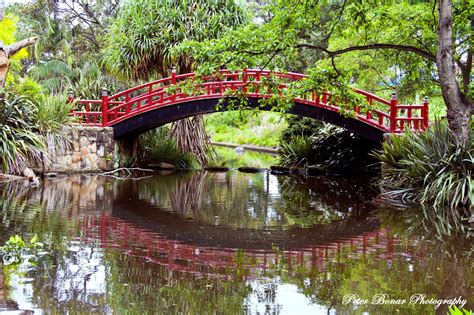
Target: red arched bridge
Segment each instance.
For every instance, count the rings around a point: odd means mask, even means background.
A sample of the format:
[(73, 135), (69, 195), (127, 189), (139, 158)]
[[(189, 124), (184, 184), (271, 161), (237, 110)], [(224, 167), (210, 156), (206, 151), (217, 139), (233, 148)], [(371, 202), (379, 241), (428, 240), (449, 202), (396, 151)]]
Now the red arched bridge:
[[(306, 75), (295, 73), (282, 73), (256, 69), (245, 69), (236, 71), (222, 70), (210, 76), (198, 77), (193, 73), (179, 75), (173, 70), (171, 76), (132, 88), (111, 96), (104, 90), (101, 100), (77, 100), (71, 114), (77, 117), (80, 124), (88, 126), (110, 126), (114, 128), (115, 139), (142, 133), (168, 123), (191, 116), (226, 110), (231, 106), (229, 101), (238, 95), (247, 99), (248, 107), (271, 111), (273, 106), (261, 106), (259, 100), (272, 97), (275, 93), (269, 93), (269, 81), (276, 82), (277, 94), (282, 93), (291, 83), (305, 79)], [(367, 105), (353, 106), (352, 112), (348, 112), (329, 91), (320, 95), (315, 92), (307, 91), (294, 98), (294, 104), (288, 113), (316, 119), (340, 126), (373, 140), (382, 141), (384, 133), (399, 133), (408, 128), (417, 131), (426, 129), (428, 125), (428, 102), (426, 98), (422, 105), (399, 105), (395, 92), (390, 101), (386, 100), (364, 91), (355, 88), (356, 93), (365, 98), (370, 108), (366, 111), (360, 110)], [(193, 93), (184, 93), (181, 85), (187, 85), (186, 90), (191, 89)], [(71, 94), (70, 101), (75, 100)]]

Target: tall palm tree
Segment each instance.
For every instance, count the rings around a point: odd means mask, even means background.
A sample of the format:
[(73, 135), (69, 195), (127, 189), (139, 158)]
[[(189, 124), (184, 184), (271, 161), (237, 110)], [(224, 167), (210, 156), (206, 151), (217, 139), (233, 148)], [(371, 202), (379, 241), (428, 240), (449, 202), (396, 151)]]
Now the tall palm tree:
[[(233, 0), (191, 0), (187, 1), (169, 0), (128, 0), (122, 7), (107, 36), (104, 60), (111, 70), (125, 78), (149, 80), (160, 76), (165, 77), (169, 76), (172, 67), (176, 65), (178, 73), (186, 73), (193, 70), (193, 59), (183, 54), (174, 54), (172, 48), (187, 40), (200, 41), (215, 38), (228, 29), (242, 25), (249, 20), (248, 12)], [(205, 152), (207, 140), (201, 117), (196, 117), (192, 120), (185, 119), (175, 123), (172, 128), (172, 133), (176, 138), (178, 146), (184, 151), (194, 154), (203, 165), (207, 160)], [(196, 134), (197, 129), (201, 133), (195, 137), (188, 136)]]

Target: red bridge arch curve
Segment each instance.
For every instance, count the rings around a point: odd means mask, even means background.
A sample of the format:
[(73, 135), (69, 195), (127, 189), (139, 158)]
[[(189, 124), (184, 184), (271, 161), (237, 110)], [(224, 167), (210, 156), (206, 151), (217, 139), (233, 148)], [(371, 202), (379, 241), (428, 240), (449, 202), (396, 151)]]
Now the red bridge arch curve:
[[(256, 69), (245, 69), (236, 71), (222, 70), (212, 76), (198, 77), (193, 73), (178, 75), (173, 71), (171, 76), (132, 88), (111, 96), (104, 92), (101, 100), (77, 100), (71, 114), (77, 117), (80, 124), (87, 126), (110, 126), (114, 128), (115, 138), (136, 135), (173, 121), (192, 116), (226, 110), (233, 91), (240, 91), (248, 100), (248, 107), (271, 111), (271, 107), (260, 107), (259, 100), (271, 97), (266, 88), (265, 78), (277, 78), (279, 90), (284, 91), (290, 83), (305, 79), (306, 75), (295, 73), (282, 73)], [(399, 133), (408, 128), (416, 131), (425, 130), (428, 125), (428, 102), (426, 98), (422, 105), (399, 105), (395, 95), (389, 101), (355, 88), (355, 92), (363, 96), (371, 108), (363, 113), (361, 109), (363, 104), (354, 107), (352, 115), (343, 115), (336, 99), (328, 91), (320, 95), (310, 91), (294, 98), (294, 104), (288, 113), (312, 118), (338, 125), (375, 141), (382, 141), (384, 133)], [(182, 92), (179, 87), (187, 82), (194, 87), (192, 96)], [(71, 95), (70, 102), (74, 100)]]

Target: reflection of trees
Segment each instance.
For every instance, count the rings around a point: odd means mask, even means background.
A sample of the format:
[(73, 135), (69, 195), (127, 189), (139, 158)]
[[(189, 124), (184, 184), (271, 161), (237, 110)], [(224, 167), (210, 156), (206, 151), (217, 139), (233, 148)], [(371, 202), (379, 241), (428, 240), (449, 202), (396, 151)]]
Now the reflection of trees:
[(268, 216), (268, 209), (273, 207), (280, 200), (270, 200), (264, 184), (264, 179), (261, 174), (243, 174), (236, 172), (219, 173), (201, 172), (180, 174), (157, 179), (145, 180), (139, 183), (139, 192), (142, 198), (164, 210), (169, 210), (198, 221), (210, 223), (250, 228), (262, 227), (272, 220)]
[[(301, 226), (311, 226), (315, 224), (325, 224), (355, 215), (360, 216), (366, 209), (365, 202), (371, 195), (367, 188), (360, 182), (335, 178), (320, 177), (313, 181), (303, 177), (277, 177), (265, 173), (251, 174), (243, 174), (239, 172), (216, 173), (202, 172), (165, 176), (159, 179), (151, 179), (142, 181), (137, 184), (141, 198), (165, 210), (169, 210), (198, 221), (221, 225), (226, 225), (243, 228), (262, 228), (276, 226), (296, 225)], [(272, 189), (276, 189), (276, 193), (269, 193), (269, 185), (272, 181)]]
[[(38, 267), (27, 271), (27, 277), (32, 278), (33, 302), (42, 308), (62, 312), (109, 312), (116, 310), (135, 312), (151, 309), (167, 313), (245, 313), (245, 302), (252, 293), (272, 311), (280, 309), (275, 298), (280, 283), (293, 284), (311, 301), (342, 312), (379, 314), (392, 313), (429, 313), (433, 306), (388, 305), (359, 307), (355, 312), (351, 306), (341, 305), (344, 294), (357, 294), (363, 299), (370, 299), (375, 294), (386, 293), (393, 298), (408, 298), (415, 293), (425, 293), (428, 297), (445, 298), (461, 296), (470, 299), (467, 308), (473, 308), (472, 241), (455, 235), (440, 235), (419, 209), (400, 211), (381, 209), (376, 215), (386, 228), (377, 241), (369, 240), (367, 250), (362, 250), (354, 243), (357, 238), (350, 235), (342, 242), (335, 240), (330, 244), (309, 245), (303, 250), (297, 248), (276, 250), (264, 257), (261, 250), (235, 251), (226, 266), (224, 259), (211, 253), (211, 249), (194, 246), (194, 251), (199, 250), (198, 260), (187, 260), (177, 251), (189, 245), (167, 239), (155, 231), (143, 228), (138, 219), (135, 223), (119, 218), (108, 223), (106, 233), (100, 233), (101, 221), (95, 220), (95, 230), (89, 229), (89, 244), (83, 240), (85, 223), (107, 214), (112, 202), (108, 196), (124, 201), (138, 194), (142, 199), (199, 221), (214, 222), (216, 216), (224, 223), (234, 226), (247, 226), (262, 227), (267, 220), (282, 221), (271, 216), (271, 211), (275, 210), (284, 217), (305, 218), (309, 213), (321, 211), (348, 214), (347, 207), (353, 207), (350, 215), (363, 216), (365, 192), (364, 187), (350, 182), (319, 179), (313, 183), (278, 176), (276, 190), (271, 194), (265, 174), (216, 173), (190, 173), (177, 176), (165, 176), (155, 180), (110, 182), (102, 183), (86, 180), (71, 181), (31, 190), (18, 186), (0, 186), (1, 231), (12, 231), (36, 233), (51, 246), (52, 255), (41, 258)], [(124, 243), (123, 225), (112, 235), (111, 229), (123, 221), (137, 230), (130, 232), (131, 248), (102, 249), (101, 246), (117, 247)], [(160, 239), (174, 244), (173, 269), (166, 264), (171, 254), (154, 250), (147, 240), (156, 245)], [(259, 281), (252, 292), (245, 277), (253, 277)], [(312, 259), (310, 251), (318, 249), (317, 261)], [(146, 237), (132, 239), (140, 229)], [(320, 232), (326, 227), (318, 227), (311, 231)], [(108, 244), (100, 243), (104, 234)], [(186, 271), (179, 266), (194, 267)], [(298, 260), (302, 251), (303, 263)], [(278, 276), (280, 282), (271, 283)]]
[(107, 250), (104, 257), (107, 265), (108, 279), (106, 287), (107, 300), (112, 309), (119, 309), (134, 313), (139, 313), (149, 309), (163, 313), (196, 314), (229, 313), (233, 314), (242, 313), (242, 302), (249, 292), (249, 288), (243, 281), (201, 277), (169, 270), (163, 266), (148, 263), (143, 258), (125, 255), (116, 251)]
[(367, 212), (368, 209), (366, 201), (370, 200), (374, 193), (367, 186), (368, 179), (350, 179), (331, 177), (324, 177), (308, 178), (300, 176), (293, 176), (291, 177), (278, 177), (281, 189), (281, 198), (282, 202), (278, 208), (282, 212), (286, 215), (291, 223), (303, 226), (311, 226), (315, 224), (327, 224), (334, 221), (344, 219), (355, 216), (360, 216)]

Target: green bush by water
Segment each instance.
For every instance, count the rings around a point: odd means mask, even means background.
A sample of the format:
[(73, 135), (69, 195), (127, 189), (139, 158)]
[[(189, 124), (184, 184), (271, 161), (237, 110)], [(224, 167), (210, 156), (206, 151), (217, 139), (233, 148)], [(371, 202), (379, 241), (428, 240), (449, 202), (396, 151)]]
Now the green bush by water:
[(198, 162), (189, 154), (183, 153), (177, 146), (175, 141), (169, 137), (169, 129), (166, 127), (161, 127), (142, 134), (139, 138), (139, 150), (141, 154), (141, 159), (150, 163), (162, 163), (162, 162), (174, 165), (178, 168), (183, 169), (188, 169), (195, 168)]
[(304, 166), (310, 163), (313, 151), (312, 146), (313, 141), (311, 137), (307, 137), (302, 135), (294, 136), (287, 141), (282, 141), (279, 147), (280, 159), (280, 163), (287, 166)]
[(459, 143), (450, 130), (445, 122), (437, 122), (424, 133), (417, 133), (407, 132), (400, 136), (393, 136), (383, 144), (382, 149), (373, 154), (385, 164), (384, 173), (379, 182), (385, 196), (395, 199), (431, 203), (434, 207), (446, 206), (452, 209), (463, 207), (471, 211), (474, 197), (474, 188), (472, 176), (474, 161), (474, 147), (472, 139), (465, 144)]
[[(289, 166), (307, 166), (314, 165), (322, 171), (330, 173), (351, 175), (353, 174), (364, 173), (371, 170), (370, 165), (376, 161), (369, 156), (369, 152), (378, 147), (377, 144), (362, 137), (354, 134), (344, 129), (328, 124), (322, 124), (318, 128), (313, 130), (313, 134), (299, 135), (289, 134), (289, 140), (283, 140), (279, 146), (280, 152), (280, 161), (282, 165)], [(305, 132), (310, 132), (307, 128)]]
[(62, 144), (66, 141), (61, 137), (59, 131), (62, 125), (70, 123), (71, 119), (69, 112), (70, 107), (66, 101), (66, 97), (56, 96), (35, 95), (34, 90), (34, 84), (29, 83), (25, 89), (19, 89), (7, 91), (3, 99), (0, 100), (0, 124), (2, 128), (0, 131), (0, 162), (2, 166), (2, 171), (15, 174), (21, 174), (24, 169), (30, 165), (30, 162), (38, 163), (44, 158), (53, 155), (57, 144)]

